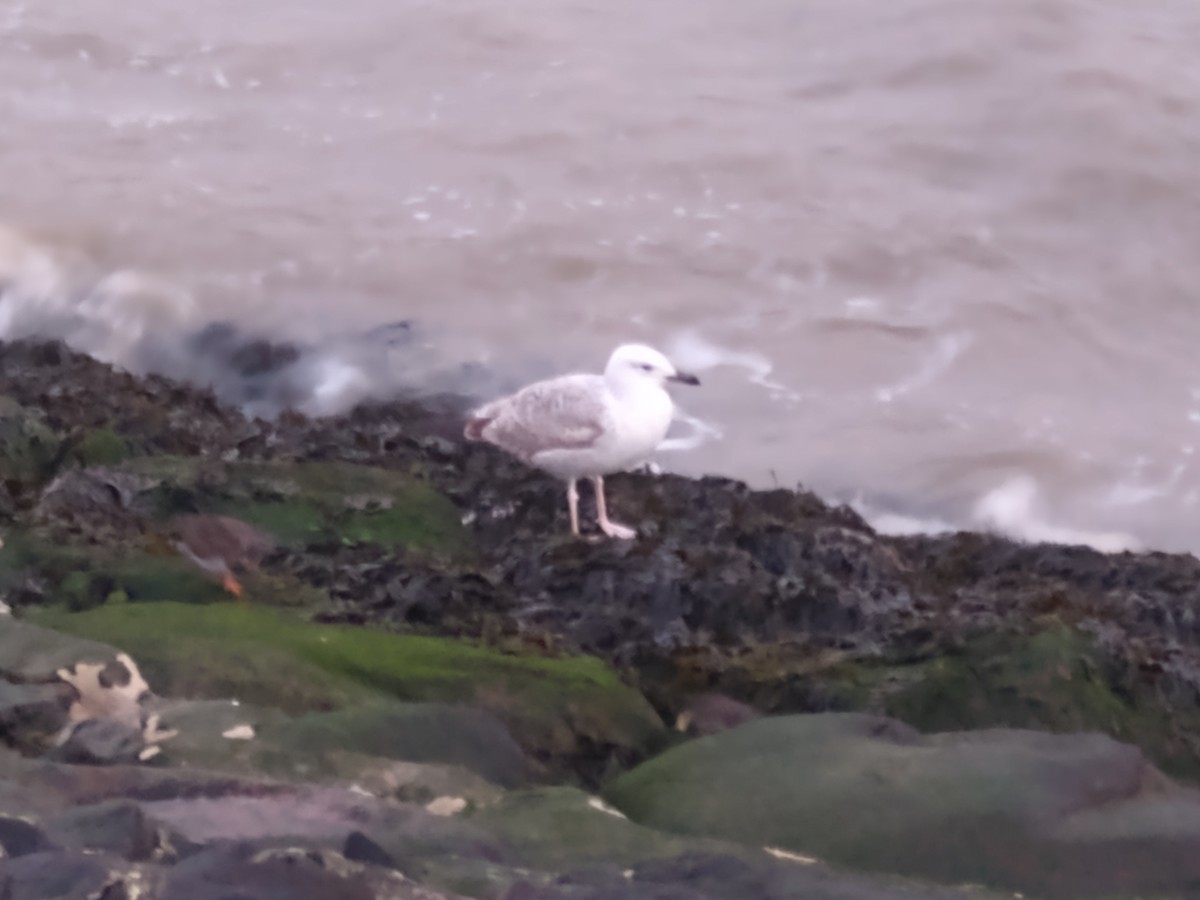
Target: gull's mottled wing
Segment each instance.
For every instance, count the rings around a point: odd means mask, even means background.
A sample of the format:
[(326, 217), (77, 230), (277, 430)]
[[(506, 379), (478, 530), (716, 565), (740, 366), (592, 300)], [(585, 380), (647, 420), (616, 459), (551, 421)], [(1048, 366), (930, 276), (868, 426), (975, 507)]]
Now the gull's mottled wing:
[(605, 402), (606, 388), (602, 378), (593, 374), (558, 378), (533, 384), (510, 396), (486, 405), (472, 414), (464, 432), (469, 439), (488, 441), (527, 461), (539, 453), (556, 450), (585, 449), (592, 446), (610, 427), (610, 412)]

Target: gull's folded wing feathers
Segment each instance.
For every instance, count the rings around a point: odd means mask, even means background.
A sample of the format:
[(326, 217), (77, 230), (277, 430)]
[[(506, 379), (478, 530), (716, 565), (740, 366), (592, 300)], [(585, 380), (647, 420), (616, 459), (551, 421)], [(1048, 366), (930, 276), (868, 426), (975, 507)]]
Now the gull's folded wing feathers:
[(510, 396), (486, 405), (475, 412), (467, 423), (466, 434), (469, 438), (488, 441), (526, 460), (540, 453), (554, 450), (587, 449), (609, 428), (610, 413), (605, 402), (605, 385), (600, 377), (584, 375), (565, 377), (533, 384)]

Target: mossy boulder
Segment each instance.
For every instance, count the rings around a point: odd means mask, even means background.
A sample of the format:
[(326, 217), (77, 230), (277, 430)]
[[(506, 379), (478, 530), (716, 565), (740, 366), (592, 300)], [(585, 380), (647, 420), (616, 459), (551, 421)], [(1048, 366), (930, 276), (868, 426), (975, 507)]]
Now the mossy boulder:
[(435, 703), (409, 703), (379, 702), (326, 713), (316, 713), (266, 727), (260, 735), (263, 741), (278, 748), (284, 758), (294, 752), (319, 755), (332, 763), (336, 772), (339, 754), (347, 753), (417, 762), (459, 766), (477, 773), (497, 785), (513, 787), (527, 783), (534, 771), (522, 751), (502, 724), (491, 714), (478, 709)]
[(549, 787), (508, 793), (502, 801), (463, 815), (465, 822), (498, 839), (512, 854), (508, 867), (459, 865), (436, 867), (436, 886), (470, 896), (525, 896), (513, 882), (541, 885), (532, 896), (563, 899), (596, 897), (651, 900), (667, 897), (743, 900), (747, 898), (803, 898), (807, 900), (846, 900), (850, 898), (894, 898), (956, 900), (994, 896), (976, 888), (945, 889), (900, 878), (849, 874), (806, 856), (781, 857), (778, 850), (694, 837), (649, 828), (628, 819), (600, 799), (571, 787)]
[(863, 712), (888, 715), (925, 732), (1007, 727), (1066, 733), (1096, 731), (1138, 746), (1169, 775), (1200, 781), (1200, 712), (1194, 690), (1147, 664), (1139, 666), (1101, 648), (1090, 633), (1049, 616), (1033, 622), (1031, 630), (997, 630), (943, 643), (931, 642), (910, 653), (858, 655), (841, 649), (817, 648), (787, 641), (758, 643), (729, 650), (707, 646), (677, 652), (672, 697), (689, 697), (713, 684), (758, 709), (784, 712)]
[(1173, 786), (1135, 748), (1096, 734), (1056, 735), (1007, 729), (923, 736), (897, 721), (855, 713), (767, 718), (674, 748), (615, 781), (606, 792), (607, 799), (638, 823), (665, 831), (777, 847), (850, 867), (956, 883), (969, 882), (1053, 896), (1089, 896), (1186, 893), (1200, 880), (1200, 858), (1193, 852), (1200, 835), (1200, 794)]
[(157, 692), (167, 696), (237, 700), (297, 713), (342, 709), (377, 698), (470, 705), (494, 713), (532, 757), (559, 771), (582, 771), (599, 778), (611, 762), (641, 758), (663, 739), (664, 729), (655, 712), (638, 692), (623, 684), (612, 670), (595, 658), (584, 656), (553, 658), (510, 656), (457, 640), (391, 634), (357, 627), (316, 625), (277, 611), (238, 604), (195, 605), (156, 603), (109, 605), (82, 613), (42, 610), (33, 613), (38, 623), (108, 642), (132, 654)]
[[(479, 897), (522, 895), (520, 885), (540, 884), (543, 889), (532, 896), (554, 898), (575, 896), (568, 888), (561, 894), (553, 886), (573, 883), (577, 878), (562, 873), (587, 871), (591, 882), (599, 873), (609, 890), (601, 896), (643, 897), (622, 870), (643, 861), (665, 859), (709, 847), (719, 847), (718, 843), (683, 838), (636, 825), (585, 792), (568, 786), (509, 792), (501, 801), (464, 815), (462, 824), (471, 826), (503, 850), (487, 864), (461, 856), (426, 860), (425, 881), (457, 895)], [(394, 850), (405, 851), (404, 844), (383, 837), (380, 841)]]

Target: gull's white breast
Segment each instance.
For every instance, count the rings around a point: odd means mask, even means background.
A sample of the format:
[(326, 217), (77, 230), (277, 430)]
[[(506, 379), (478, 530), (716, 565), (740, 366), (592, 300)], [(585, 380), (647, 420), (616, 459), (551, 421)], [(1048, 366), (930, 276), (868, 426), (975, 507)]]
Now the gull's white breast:
[(655, 384), (648, 384), (622, 395), (615, 395), (614, 422), (615, 438), (613, 455), (622, 457), (621, 469), (640, 462), (649, 456), (665, 438), (673, 416), (673, 402), (666, 390)]
[(552, 449), (534, 454), (529, 461), (557, 476), (567, 478), (609, 474), (625, 470), (647, 459), (666, 436), (673, 414), (673, 403), (666, 390), (652, 383), (616, 393), (604, 388), (604, 429), (589, 446), (569, 449)]

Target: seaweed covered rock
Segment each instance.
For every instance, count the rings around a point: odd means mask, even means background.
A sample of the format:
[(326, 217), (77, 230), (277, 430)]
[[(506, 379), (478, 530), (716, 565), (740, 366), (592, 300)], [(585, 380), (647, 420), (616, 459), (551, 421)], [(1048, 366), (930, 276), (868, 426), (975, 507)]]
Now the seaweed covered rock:
[(111, 600), (212, 602), (222, 598), (223, 572), (237, 573), (250, 599), (275, 606), (323, 606), (329, 577), (316, 554), (306, 555), (300, 579), (269, 559), (274, 546), (303, 550), (311, 543), (371, 542), (383, 554), (402, 548), (454, 557), (465, 552), (466, 543), (458, 513), (447, 499), (419, 480), (398, 472), (332, 463), (232, 462), (159, 456), (134, 459), (119, 465), (64, 470), (42, 492), (24, 529), (13, 532), (0, 556), (0, 575), (11, 583), (38, 583), (41, 601), (61, 602), (74, 609), (90, 608)]
[(220, 406), (211, 393), (189, 388), (157, 376), (138, 377), (100, 363), (57, 342), (18, 341), (0, 344), (0, 389), (24, 407), (43, 410), (47, 426), (59, 433), (83, 433), (92, 429), (106, 429), (128, 441), (131, 450), (143, 452), (195, 455), (228, 451), (257, 436), (258, 428), (236, 411)]
[(33, 409), (22, 407), (10, 396), (0, 394), (0, 518), (10, 518), (15, 515), (19, 506), (27, 506), (36, 495), (37, 489), (53, 476), (63, 457), (63, 442), (46, 424), (43, 416)]
[[(610, 502), (642, 530), (634, 544), (588, 544), (567, 540), (560, 484), (486, 446), (462, 445), (455, 402), (367, 404), (344, 416), (313, 421), (289, 413), (272, 422), (252, 421), (215, 403), (210, 395), (160, 378), (136, 379), (52, 344), (17, 343), (0, 352), (0, 387), (19, 402), (44, 408), (44, 424), (59, 441), (114, 451), (66, 454), (50, 482), (27, 495), (35, 510), (18, 514), (0, 552), (0, 589), (14, 610), (55, 602), (74, 609), (158, 600), (206, 603), (224, 599), (221, 586), (174, 551), (167, 523), (177, 515), (230, 516), (269, 535), (277, 546), (243, 582), (248, 602), (314, 610), (319, 620), (436, 636), (464, 637), (519, 655), (590, 653), (606, 660), (670, 722), (698, 695), (719, 692), (760, 712), (872, 710), (941, 728), (1007, 725), (1057, 730), (1096, 729), (1139, 744), (1173, 774), (1200, 774), (1197, 709), (1200, 698), (1200, 563), (1188, 555), (1106, 555), (1082, 548), (1020, 545), (988, 535), (892, 538), (876, 535), (857, 515), (802, 490), (755, 491), (727, 479), (620, 475), (609, 480)], [(576, 747), (570, 738), (546, 746)]]

